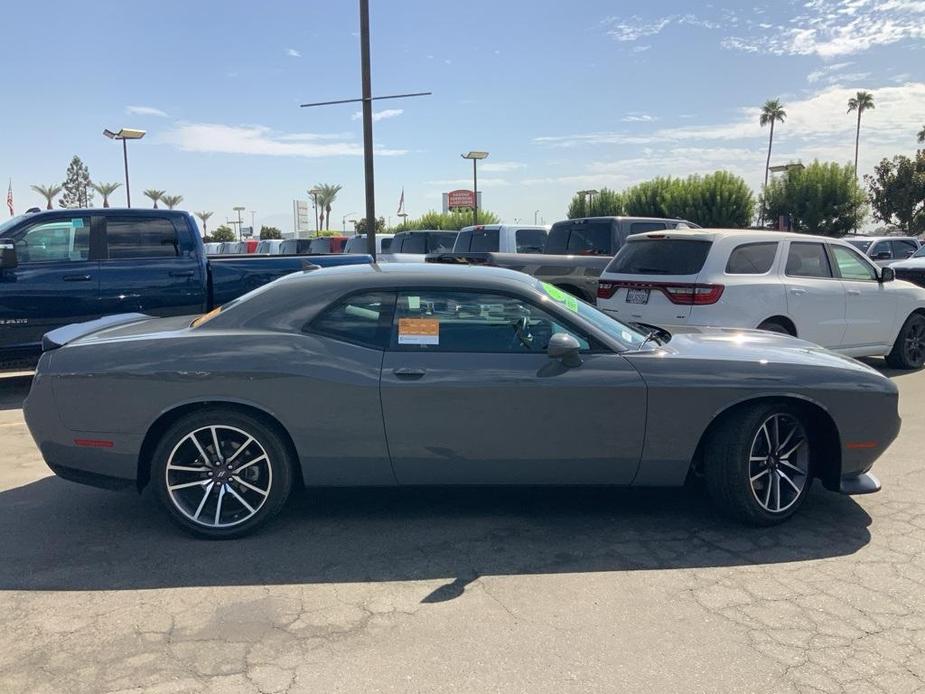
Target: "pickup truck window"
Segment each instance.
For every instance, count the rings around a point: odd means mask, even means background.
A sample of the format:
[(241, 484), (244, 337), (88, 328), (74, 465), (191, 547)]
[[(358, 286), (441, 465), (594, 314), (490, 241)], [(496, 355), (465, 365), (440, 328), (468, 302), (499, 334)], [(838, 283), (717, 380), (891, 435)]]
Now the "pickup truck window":
[(500, 233), (498, 229), (474, 229), (472, 230), (461, 231), (457, 237), (454, 247), (454, 252), (496, 252), (500, 250)]
[(37, 224), (29, 228), (15, 243), (17, 258), (20, 264), (43, 262), (74, 262), (87, 260), (89, 255), (90, 218), (86, 217), (75, 217)]
[(544, 252), (548, 254), (607, 255), (613, 255), (612, 230), (612, 225), (609, 220), (597, 222), (567, 222), (555, 224), (550, 233)]
[(535, 229), (518, 229), (515, 234), (516, 253), (543, 253), (545, 248), (548, 234), (545, 230)]
[(891, 242), (894, 257), (902, 259), (908, 258), (914, 254), (918, 247), (914, 241), (906, 239), (893, 239)]
[(177, 232), (170, 220), (162, 217), (109, 217), (106, 221), (106, 232), (110, 259), (128, 259), (170, 257), (179, 256), (179, 242)]

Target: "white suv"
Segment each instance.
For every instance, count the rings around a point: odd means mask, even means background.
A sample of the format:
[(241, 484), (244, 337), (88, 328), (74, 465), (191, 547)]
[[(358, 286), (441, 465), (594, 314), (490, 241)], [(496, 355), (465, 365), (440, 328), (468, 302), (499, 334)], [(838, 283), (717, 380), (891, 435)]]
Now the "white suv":
[(886, 356), (889, 364), (898, 368), (920, 368), (925, 362), (925, 290), (905, 281), (895, 281), (892, 268), (879, 268), (849, 243), (831, 238), (790, 233), (737, 230), (668, 231), (632, 235), (600, 277), (597, 305), (619, 320), (667, 327), (681, 325), (757, 328), (791, 334), (850, 356)]

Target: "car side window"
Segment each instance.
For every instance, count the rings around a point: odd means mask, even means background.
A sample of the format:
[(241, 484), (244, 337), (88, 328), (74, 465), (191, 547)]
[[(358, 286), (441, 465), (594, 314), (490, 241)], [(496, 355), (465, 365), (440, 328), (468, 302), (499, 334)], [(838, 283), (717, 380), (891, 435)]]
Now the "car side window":
[(24, 264), (46, 262), (75, 262), (86, 261), (89, 257), (90, 235), (90, 217), (74, 217), (39, 223), (29, 228), (14, 242), (18, 264)]
[(415, 254), (426, 254), (426, 234), (410, 234), (402, 240), (401, 252)]
[(106, 219), (106, 231), (109, 259), (133, 259), (175, 257), (180, 255), (177, 231), (169, 219), (161, 217), (112, 217)]
[(819, 278), (832, 278), (833, 275), (824, 244), (807, 242), (791, 242), (785, 271), (786, 275), (794, 277)]
[(652, 231), (663, 230), (667, 229), (667, 224), (663, 222), (633, 222), (630, 226), (630, 235)]
[(749, 243), (740, 245), (733, 250), (729, 257), (725, 271), (728, 274), (765, 274), (771, 269), (778, 247), (778, 242), (768, 242), (766, 243)]
[(869, 257), (870, 257), (876, 260), (882, 260), (891, 259), (894, 257), (889, 241), (880, 241), (873, 246), (869, 253)]
[(591, 348), (589, 338), (566, 326), (557, 318), (530, 303), (517, 298), (501, 294), (444, 290), (410, 290), (399, 293), (392, 332), (390, 349), (399, 351), (506, 353), (544, 353), (553, 334), (564, 333), (573, 334), (585, 352)]
[(838, 245), (830, 245), (832, 251), (839, 276), (843, 279), (850, 280), (873, 281), (877, 280), (877, 271), (860, 255), (854, 249)]
[(536, 229), (518, 229), (515, 233), (516, 253), (543, 253), (546, 244), (547, 234), (546, 230)]
[(337, 301), (321, 313), (305, 327), (304, 331), (367, 347), (384, 350), (387, 345), (395, 301), (395, 294), (391, 292), (365, 292), (346, 297)]
[(905, 259), (911, 257), (918, 249), (915, 243), (911, 241), (903, 239), (895, 239), (890, 241), (893, 252), (893, 257), (899, 259)]

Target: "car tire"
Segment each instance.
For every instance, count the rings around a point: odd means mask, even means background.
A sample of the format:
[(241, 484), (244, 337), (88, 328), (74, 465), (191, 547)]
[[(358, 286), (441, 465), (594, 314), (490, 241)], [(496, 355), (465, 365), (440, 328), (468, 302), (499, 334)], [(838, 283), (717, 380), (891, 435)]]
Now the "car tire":
[(900, 330), (891, 351), (886, 357), (886, 361), (889, 366), (897, 369), (912, 370), (921, 368), (925, 362), (925, 316), (918, 313), (913, 313), (907, 319)]
[(723, 512), (740, 521), (756, 526), (769, 526), (783, 522), (793, 515), (803, 503), (812, 483), (811, 437), (803, 411), (787, 403), (767, 403), (747, 406), (725, 417), (708, 436), (704, 450), (704, 474), (708, 493)]
[(772, 320), (768, 320), (759, 325), (758, 329), (776, 333), (794, 336), (792, 331), (784, 324), (778, 321)]
[(163, 435), (153, 454), (151, 469), (151, 481), (156, 496), (174, 522), (188, 532), (205, 539), (231, 539), (250, 533), (279, 513), (290, 494), (293, 477), (293, 463), (289, 448), (277, 427), (265, 419), (227, 408), (214, 408), (195, 412), (178, 419)]

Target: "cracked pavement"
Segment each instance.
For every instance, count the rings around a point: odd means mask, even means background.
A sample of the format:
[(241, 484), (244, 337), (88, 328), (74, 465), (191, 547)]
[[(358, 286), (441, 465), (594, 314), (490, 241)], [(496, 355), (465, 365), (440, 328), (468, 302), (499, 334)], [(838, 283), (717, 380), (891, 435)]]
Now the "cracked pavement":
[(848, 499), (825, 491), (817, 484), (798, 517), (778, 528), (754, 529), (731, 524), (716, 515), (697, 489), (620, 491), (599, 489), (313, 491), (298, 495), (271, 528), (241, 541), (204, 543), (177, 532), (149, 497), (84, 488), (50, 476), (23, 424), (20, 403), (28, 389), (28, 377), (0, 377), (0, 691), (7, 692), (579, 692), (590, 691), (925, 692), (925, 468), (918, 448), (925, 432), (925, 377), (925, 373), (891, 374), (900, 386), (903, 431), (875, 468), (885, 487), (879, 494)]

